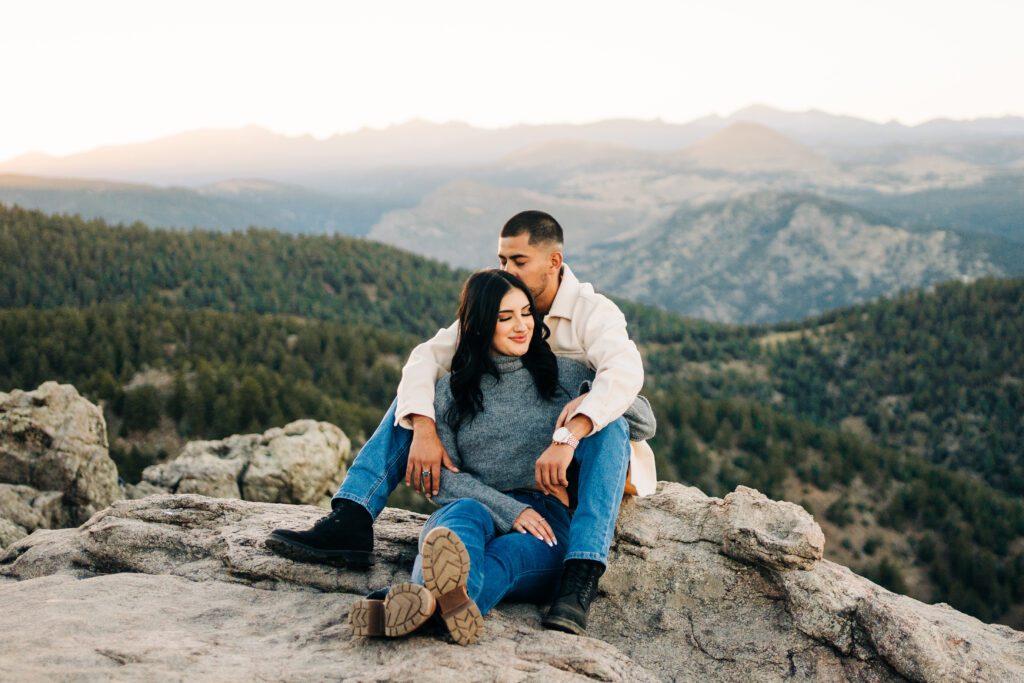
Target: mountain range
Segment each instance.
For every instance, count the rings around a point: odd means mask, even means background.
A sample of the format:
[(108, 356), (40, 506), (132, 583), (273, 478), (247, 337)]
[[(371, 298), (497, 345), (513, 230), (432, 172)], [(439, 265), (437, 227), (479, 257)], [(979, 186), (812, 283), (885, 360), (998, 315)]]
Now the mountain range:
[(110, 179), (144, 183), (200, 185), (230, 178), (257, 177), (281, 182), (315, 185), (343, 179), (356, 180), (358, 169), (374, 168), (475, 166), (495, 162), (533, 145), (568, 141), (583, 142), (665, 152), (680, 150), (740, 121), (766, 126), (804, 145), (834, 152), (898, 145), (958, 145), (1024, 138), (1024, 116), (957, 121), (940, 119), (912, 126), (892, 122), (884, 124), (817, 111), (787, 112), (763, 106), (751, 106), (724, 117), (712, 115), (681, 124), (659, 121), (609, 120), (579, 125), (559, 124), (521, 125), (498, 129), (484, 129), (461, 123), (434, 123), (416, 120), (382, 129), (365, 129), (319, 140), (309, 135), (285, 136), (257, 126), (234, 129), (200, 129), (138, 144), (113, 145), (61, 157), (31, 152), (0, 164), (0, 173)]
[(962, 122), (936, 121), (913, 127), (875, 123), (813, 111), (798, 114), (754, 106), (727, 117), (706, 117), (683, 125), (654, 121), (609, 121), (577, 126), (520, 126), (497, 130), (416, 121), (382, 130), (367, 130), (325, 139), (282, 136), (254, 127), (230, 131), (195, 131), (141, 145), (110, 147), (61, 158), (26, 156), (0, 165), (0, 202), (126, 222), (141, 220), (154, 225), (238, 230), (253, 225), (293, 232), (361, 235), (461, 267), (477, 268), (494, 263), (496, 231), (509, 216), (527, 207), (550, 211), (565, 226), (567, 258), (605, 291), (712, 320), (750, 322), (790, 319), (946, 280), (1024, 273), (1024, 119), (1012, 117)]

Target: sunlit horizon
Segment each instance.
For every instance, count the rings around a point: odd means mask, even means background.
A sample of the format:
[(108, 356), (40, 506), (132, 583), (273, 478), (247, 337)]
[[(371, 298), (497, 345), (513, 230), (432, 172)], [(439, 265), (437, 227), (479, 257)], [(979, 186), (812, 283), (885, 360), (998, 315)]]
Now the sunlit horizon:
[(801, 111), (789, 110), (761, 103), (755, 103), (731, 112), (713, 112), (687, 120), (670, 120), (660, 117), (611, 117), (586, 120), (520, 121), (503, 125), (489, 125), (460, 120), (432, 120), (422, 117), (415, 117), (379, 125), (361, 125), (354, 128), (324, 133), (299, 130), (281, 130), (255, 121), (232, 126), (209, 125), (128, 139), (111, 140), (79, 147), (60, 149), (30, 149), (0, 157), (0, 163), (26, 154), (42, 154), (55, 157), (70, 156), (103, 148), (147, 143), (181, 134), (203, 130), (239, 130), (252, 127), (263, 129), (275, 134), (290, 138), (299, 138), (308, 136), (320, 141), (368, 130), (380, 131), (421, 122), (433, 125), (466, 125), (483, 130), (499, 130), (518, 126), (573, 125), (583, 126), (613, 120), (628, 120), (666, 123), (674, 125), (684, 125), (708, 116), (718, 116), (726, 118), (751, 107), (765, 107), (793, 114), (806, 113), (814, 111), (835, 116), (851, 117), (881, 125), (892, 123), (913, 127), (937, 120), (948, 120), (967, 121), (1024, 116), (1014, 113), (982, 115), (961, 119), (939, 116), (912, 123), (907, 123), (893, 118), (886, 120), (876, 120), (851, 114), (826, 111), (816, 108)]
[(770, 4), (739, 0), (694, 7), (638, 0), (625, 9), (575, 1), (555, 4), (526, 1), (507, 11), (463, 0), (433, 3), (383, 2), (360, 8), (317, 0), (300, 0), (285, 7), (274, 2), (146, 3), (106, 0), (85, 4), (59, 0), (6, 7), (6, 33), (0, 52), (6, 94), (12, 92), (0, 114), (0, 161), (32, 152), (61, 156), (111, 145), (139, 143), (197, 129), (238, 129), (252, 124), (287, 136), (308, 135), (321, 139), (366, 128), (380, 129), (414, 120), (464, 123), (487, 130), (523, 124), (581, 124), (611, 119), (659, 120), (681, 124), (712, 114), (726, 116), (755, 103), (790, 112), (817, 110), (879, 123), (894, 121), (911, 126), (938, 118), (958, 120), (1024, 115), (1024, 88), (1014, 87), (1024, 66), (1016, 32), (1024, 22), (1024, 3), (978, 0), (966, 12), (962, 3), (910, 1), (895, 4), (878, 1), (825, 3), (791, 0)]

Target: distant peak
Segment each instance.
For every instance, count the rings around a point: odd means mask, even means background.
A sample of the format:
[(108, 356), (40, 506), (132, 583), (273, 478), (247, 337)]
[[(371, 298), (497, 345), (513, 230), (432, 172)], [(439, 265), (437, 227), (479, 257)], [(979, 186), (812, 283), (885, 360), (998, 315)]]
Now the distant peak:
[(32, 151), (16, 156), (7, 161), (12, 164), (30, 164), (50, 161), (56, 158), (55, 156), (36, 151)]
[(765, 140), (784, 141), (799, 147), (799, 144), (772, 128), (763, 124), (746, 120), (740, 120), (732, 123), (707, 138), (708, 142), (715, 140), (719, 141), (742, 137), (747, 139), (758, 138)]
[(422, 118), (414, 118), (404, 122), (385, 127), (383, 130), (401, 130), (412, 131), (443, 128), (472, 128), (469, 124), (462, 122), (455, 121), (437, 122), (430, 121)]
[(763, 104), (752, 104), (733, 113), (729, 118), (734, 119), (746, 117), (752, 117), (787, 113), (783, 110)]
[(737, 121), (701, 140), (684, 152), (685, 157), (701, 166), (723, 169), (737, 172), (764, 171), (810, 173), (820, 174), (833, 171), (831, 164), (808, 148), (768, 126), (750, 121)]

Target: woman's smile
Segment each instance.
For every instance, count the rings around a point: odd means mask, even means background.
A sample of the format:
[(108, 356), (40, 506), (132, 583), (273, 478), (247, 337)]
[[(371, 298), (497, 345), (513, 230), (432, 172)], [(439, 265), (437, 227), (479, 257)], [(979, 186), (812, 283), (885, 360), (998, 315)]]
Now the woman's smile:
[(501, 355), (523, 356), (528, 350), (534, 329), (534, 321), (530, 301), (525, 293), (517, 287), (511, 287), (501, 300), (492, 340), (492, 351)]

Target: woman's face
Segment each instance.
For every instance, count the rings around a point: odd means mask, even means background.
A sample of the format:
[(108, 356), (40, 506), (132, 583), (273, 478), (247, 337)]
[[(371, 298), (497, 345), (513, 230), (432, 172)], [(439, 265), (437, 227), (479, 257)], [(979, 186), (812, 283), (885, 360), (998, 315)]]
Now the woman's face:
[(505, 295), (501, 301), (491, 347), (493, 352), (501, 355), (514, 356), (522, 356), (527, 352), (532, 337), (534, 326), (534, 321), (527, 296), (520, 289), (513, 287)]

